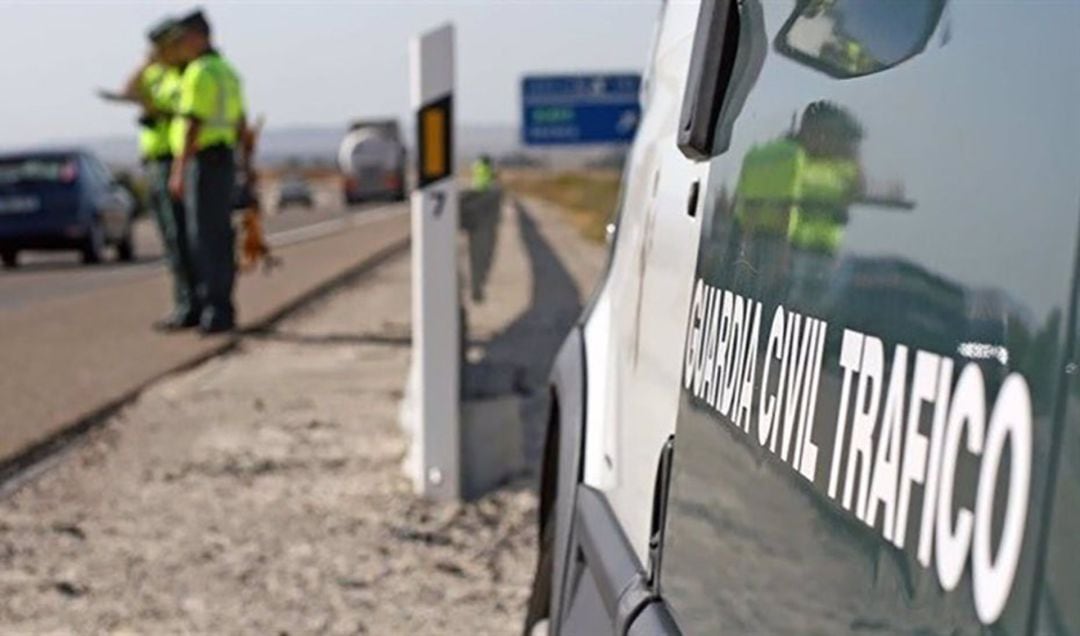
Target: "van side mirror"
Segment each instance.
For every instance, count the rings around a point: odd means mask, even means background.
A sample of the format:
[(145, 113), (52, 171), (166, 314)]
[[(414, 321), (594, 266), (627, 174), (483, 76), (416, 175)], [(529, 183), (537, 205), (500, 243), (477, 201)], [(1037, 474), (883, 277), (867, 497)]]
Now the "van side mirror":
[(677, 143), (681, 152), (690, 159), (701, 161), (709, 158), (712, 153), (716, 126), (723, 104), (725, 93), (730, 82), (736, 54), (739, 29), (738, 0), (716, 0), (701, 2), (691, 53), (690, 65), (681, 109)]
[(776, 37), (775, 48), (780, 54), (834, 77), (844, 79), (868, 75), (892, 68), (921, 53), (935, 30), (944, 9), (945, 0), (913, 0), (874, 2), (858, 0), (802, 0)]

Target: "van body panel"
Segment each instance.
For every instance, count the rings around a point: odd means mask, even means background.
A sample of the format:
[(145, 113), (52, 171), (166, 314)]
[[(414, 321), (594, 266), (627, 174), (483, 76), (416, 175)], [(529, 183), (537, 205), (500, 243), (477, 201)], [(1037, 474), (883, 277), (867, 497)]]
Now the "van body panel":
[(651, 498), (658, 450), (674, 429), (684, 314), (677, 309), (688, 304), (699, 221), (687, 213), (687, 199), (692, 183), (701, 179), (709, 166), (689, 161), (678, 152), (674, 141), (697, 8), (696, 3), (669, 3), (664, 9), (653, 61), (646, 74), (649, 79), (647, 104), (629, 160), (612, 260), (604, 285), (584, 327), (591, 399), (587, 400), (587, 423), (584, 482), (601, 491), (621, 524), (639, 560), (647, 559), (650, 507), (640, 503)]
[[(970, 633), (992, 623), (997, 633), (1027, 634), (1039, 623), (1051, 633), (1077, 633), (1076, 368), (1074, 358), (1077, 241), (1080, 228), (1080, 58), (1075, 45), (1080, 8), (1073, 4), (948, 3), (921, 51), (893, 66), (845, 79), (777, 51), (797, 3), (760, 3), (768, 52), (732, 131), (730, 149), (711, 160), (692, 301), (688, 306), (672, 490), (664, 555), (664, 595), (681, 629), (690, 633)], [(850, 29), (873, 19), (874, 4), (836, 3)], [(1001, 35), (1029, 46), (1002, 46)], [(896, 22), (881, 37), (898, 39)]]

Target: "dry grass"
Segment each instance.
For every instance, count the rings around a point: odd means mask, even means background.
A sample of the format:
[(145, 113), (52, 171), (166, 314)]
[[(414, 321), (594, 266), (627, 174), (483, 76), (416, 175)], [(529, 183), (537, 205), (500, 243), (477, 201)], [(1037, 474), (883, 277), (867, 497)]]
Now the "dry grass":
[(536, 170), (509, 170), (500, 175), (500, 180), (511, 190), (520, 195), (536, 197), (557, 205), (564, 210), (570, 221), (588, 239), (597, 243), (605, 241), (605, 227), (612, 217), (617, 202), (621, 175), (615, 171), (592, 170), (568, 172), (556, 172)]

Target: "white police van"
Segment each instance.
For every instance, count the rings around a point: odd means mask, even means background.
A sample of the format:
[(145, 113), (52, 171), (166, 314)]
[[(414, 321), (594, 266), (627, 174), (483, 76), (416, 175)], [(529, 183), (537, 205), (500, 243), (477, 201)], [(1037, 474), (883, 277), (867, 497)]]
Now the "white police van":
[(663, 4), (642, 93), (644, 116), (626, 168), (608, 271), (594, 299), (560, 352), (552, 377), (552, 412), (542, 481), (540, 556), (525, 629), (567, 634), (919, 633), (1080, 634), (1080, 382), (1076, 311), (1080, 300), (1080, 3), (966, 2), (939, 0), (673, 0)]

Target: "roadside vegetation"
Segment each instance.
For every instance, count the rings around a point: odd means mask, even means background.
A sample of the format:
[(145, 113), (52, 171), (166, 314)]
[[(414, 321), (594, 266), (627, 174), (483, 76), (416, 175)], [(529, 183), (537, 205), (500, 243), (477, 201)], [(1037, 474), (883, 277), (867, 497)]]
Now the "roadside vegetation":
[(500, 177), (507, 188), (520, 195), (536, 197), (558, 205), (566, 214), (573, 225), (589, 240), (599, 243), (604, 241), (606, 225), (610, 222), (618, 199), (620, 175), (616, 170), (588, 170), (560, 172), (540, 170), (506, 170)]

